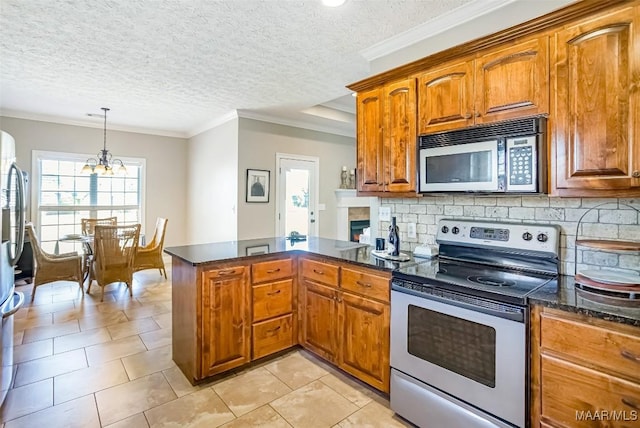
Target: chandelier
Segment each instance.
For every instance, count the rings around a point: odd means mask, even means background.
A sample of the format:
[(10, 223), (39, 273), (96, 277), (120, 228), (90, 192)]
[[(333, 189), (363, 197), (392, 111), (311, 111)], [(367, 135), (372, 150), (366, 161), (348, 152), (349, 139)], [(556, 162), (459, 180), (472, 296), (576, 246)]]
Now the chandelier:
[(94, 173), (104, 175), (114, 175), (114, 166), (115, 168), (115, 172), (121, 175), (126, 175), (127, 171), (121, 159), (112, 159), (112, 156), (106, 148), (106, 129), (107, 113), (110, 109), (104, 107), (100, 109), (104, 111), (104, 142), (103, 149), (98, 153), (96, 158), (88, 158), (80, 173), (82, 174), (89, 174)]

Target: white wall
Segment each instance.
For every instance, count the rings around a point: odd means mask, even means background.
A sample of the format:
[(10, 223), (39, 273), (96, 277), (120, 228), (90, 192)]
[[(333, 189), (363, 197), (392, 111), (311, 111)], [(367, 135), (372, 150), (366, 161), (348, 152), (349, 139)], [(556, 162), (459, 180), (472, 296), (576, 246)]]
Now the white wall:
[[(157, 216), (169, 218), (165, 246), (186, 244), (186, 193), (187, 183), (186, 174), (187, 166), (186, 149), (187, 143), (186, 139), (118, 131), (110, 131), (107, 127), (107, 148), (116, 157), (136, 157), (146, 159), (146, 208), (143, 229), (147, 234), (152, 234)], [(0, 128), (11, 134), (16, 141), (17, 163), (23, 169), (31, 173), (32, 157), (32, 150), (53, 151), (87, 154), (93, 156), (103, 147), (103, 129), (4, 117), (0, 117)]]
[[(239, 185), (238, 200), (238, 239), (246, 239), (275, 236), (275, 214), (276, 208), (275, 175), (276, 169), (275, 152), (319, 157), (319, 180), (320, 186), (319, 203), (326, 205), (326, 210), (319, 212), (319, 236), (329, 238), (336, 238), (336, 197), (334, 191), (339, 187), (341, 167), (345, 165), (352, 169), (355, 168), (356, 155), (355, 138), (346, 137), (274, 124), (240, 117), (238, 138), (239, 144), (239, 153), (237, 179)], [(271, 170), (270, 197), (269, 203), (245, 203), (246, 172), (247, 168)]]
[(186, 211), (188, 218), (187, 223), (189, 244), (229, 241), (238, 239), (238, 223), (236, 214), (238, 191), (238, 119), (236, 118), (193, 137), (188, 141), (188, 180), (184, 187), (188, 197)]

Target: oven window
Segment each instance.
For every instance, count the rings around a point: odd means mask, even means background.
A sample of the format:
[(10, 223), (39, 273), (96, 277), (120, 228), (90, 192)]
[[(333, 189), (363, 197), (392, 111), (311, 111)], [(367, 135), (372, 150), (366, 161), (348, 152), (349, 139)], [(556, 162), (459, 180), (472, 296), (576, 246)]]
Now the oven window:
[(426, 157), (426, 183), (468, 183), (491, 182), (494, 174), (491, 149), (483, 151), (468, 152)]
[(496, 333), (494, 328), (420, 307), (409, 305), (408, 310), (408, 350), (410, 354), (492, 388), (495, 387), (495, 365)]

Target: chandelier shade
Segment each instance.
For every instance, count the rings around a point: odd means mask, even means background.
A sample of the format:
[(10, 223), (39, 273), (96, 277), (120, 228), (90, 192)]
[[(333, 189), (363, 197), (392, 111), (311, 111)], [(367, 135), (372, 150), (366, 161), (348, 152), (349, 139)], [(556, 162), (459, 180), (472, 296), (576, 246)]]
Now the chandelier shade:
[(106, 132), (107, 112), (111, 109), (103, 107), (100, 109), (104, 111), (104, 130), (103, 149), (97, 154), (96, 158), (88, 158), (80, 173), (82, 174), (90, 174), (94, 173), (102, 175), (113, 176), (114, 172), (120, 175), (126, 175), (127, 173), (126, 168), (122, 160), (118, 159), (113, 159), (112, 154), (106, 149)]

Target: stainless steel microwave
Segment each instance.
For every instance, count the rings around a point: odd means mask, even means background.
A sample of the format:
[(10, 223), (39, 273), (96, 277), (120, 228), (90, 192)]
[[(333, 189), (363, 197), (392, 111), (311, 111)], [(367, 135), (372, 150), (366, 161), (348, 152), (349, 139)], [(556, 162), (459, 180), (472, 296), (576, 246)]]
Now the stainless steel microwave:
[(449, 192), (513, 193), (547, 193), (546, 158), (546, 134), (547, 122), (545, 117), (531, 117), (531, 118), (512, 120), (451, 131), (421, 135), (418, 141), (418, 193)]

